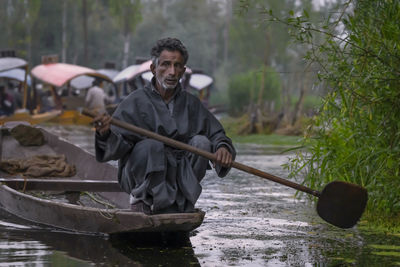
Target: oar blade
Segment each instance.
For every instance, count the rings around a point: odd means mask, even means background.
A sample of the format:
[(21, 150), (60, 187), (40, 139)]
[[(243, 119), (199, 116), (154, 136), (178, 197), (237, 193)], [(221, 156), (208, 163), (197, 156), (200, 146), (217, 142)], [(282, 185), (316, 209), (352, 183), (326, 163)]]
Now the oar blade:
[(368, 200), (368, 194), (366, 189), (357, 185), (340, 181), (335, 181), (326, 185), (322, 191), (317, 204), (317, 212), (321, 218), (335, 226), (342, 228), (350, 228), (354, 226), (362, 216)]

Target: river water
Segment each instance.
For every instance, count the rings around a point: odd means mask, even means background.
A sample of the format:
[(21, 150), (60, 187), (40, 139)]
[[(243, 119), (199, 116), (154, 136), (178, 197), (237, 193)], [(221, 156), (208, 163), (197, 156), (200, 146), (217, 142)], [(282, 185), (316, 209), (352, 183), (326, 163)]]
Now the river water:
[[(319, 218), (315, 211), (314, 205), (305, 198), (301, 200), (295, 198), (295, 190), (238, 170), (233, 169), (227, 177), (219, 178), (210, 170), (202, 182), (203, 192), (196, 205), (207, 213), (202, 225), (190, 234), (190, 238), (184, 244), (172, 245), (150, 243), (138, 244), (128, 237), (89, 236), (59, 231), (30, 224), (3, 212), (0, 213), (0, 266), (213, 266), (396, 266), (400, 266), (400, 235), (361, 231), (359, 227), (343, 230), (330, 225)], [(288, 175), (281, 166), (290, 155), (279, 153), (285, 148), (236, 144), (238, 155), (236, 161), (284, 178)], [(45, 125), (46, 129), (93, 153), (93, 131), (89, 127)]]

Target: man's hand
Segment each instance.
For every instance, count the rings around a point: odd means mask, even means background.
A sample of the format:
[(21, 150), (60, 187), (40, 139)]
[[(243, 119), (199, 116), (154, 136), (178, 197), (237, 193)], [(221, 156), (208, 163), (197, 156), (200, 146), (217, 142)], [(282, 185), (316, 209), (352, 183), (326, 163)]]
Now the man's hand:
[(97, 132), (101, 135), (107, 135), (110, 131), (110, 127), (111, 117), (107, 114), (99, 114), (101, 115), (97, 115), (93, 120), (94, 126)]
[(232, 161), (232, 156), (228, 149), (223, 146), (221, 146), (214, 154), (216, 157), (216, 161), (213, 162), (213, 166), (215, 169), (216, 164), (221, 165), (224, 167), (231, 167)]

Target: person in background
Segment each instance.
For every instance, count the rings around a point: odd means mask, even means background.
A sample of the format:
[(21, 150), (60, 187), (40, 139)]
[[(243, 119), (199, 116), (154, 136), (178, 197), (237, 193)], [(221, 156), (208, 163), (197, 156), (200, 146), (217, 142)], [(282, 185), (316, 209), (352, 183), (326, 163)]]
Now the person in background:
[(23, 105), (23, 99), (22, 95), (20, 91), (20, 86), (15, 86), (15, 84), (14, 83), (10, 81), (8, 84), (8, 90), (9, 94), (11, 94), (13, 98), (14, 109), (21, 109)]
[(55, 108), (55, 105), (53, 99), (52, 93), (50, 88), (44, 88), (42, 84), (37, 84), (36, 87), (37, 92), (38, 96), (38, 106), (37, 108), (39, 113), (49, 112)]
[(9, 116), (13, 114), (15, 109), (14, 102), (12, 95), (8, 93), (4, 85), (0, 85), (0, 116)]
[[(155, 140), (144, 137), (110, 124), (111, 118), (108, 114), (100, 114), (94, 118), (96, 130), (95, 139), (96, 160), (103, 162), (111, 160), (119, 160), (119, 166), (118, 179), (121, 186), (130, 196), (130, 204), (133, 211), (149, 214), (189, 212), (193, 212), (197, 200), (202, 190), (200, 183), (210, 166), (209, 160), (189, 152), (176, 149)], [(195, 147), (215, 154), (216, 160), (213, 164), (218, 176), (225, 177), (229, 171), (236, 152), (230, 138), (226, 136), (224, 129), (215, 116), (204, 107), (198, 98), (183, 90), (179, 82), (185, 71), (188, 58), (188, 52), (180, 40), (173, 38), (166, 38), (158, 41), (151, 51), (152, 62), (151, 69), (154, 76), (149, 84), (145, 88), (136, 90), (129, 94), (118, 106), (113, 114), (114, 118), (157, 133), (164, 136), (186, 143)]]
[(106, 107), (105, 107), (107, 99), (107, 96), (104, 91), (101, 87), (103, 82), (99, 79), (95, 79), (92, 83), (92, 87), (88, 89), (85, 100), (85, 104), (86, 108), (100, 113), (104, 113), (106, 111)]

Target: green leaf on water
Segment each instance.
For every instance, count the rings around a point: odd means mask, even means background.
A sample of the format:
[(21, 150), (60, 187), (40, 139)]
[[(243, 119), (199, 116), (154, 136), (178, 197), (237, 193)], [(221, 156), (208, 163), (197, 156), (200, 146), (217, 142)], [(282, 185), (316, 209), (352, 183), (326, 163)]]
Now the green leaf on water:
[(353, 259), (347, 258), (337, 257), (333, 257), (329, 259), (334, 260), (335, 260), (344, 262), (349, 263), (351, 264), (355, 262), (355, 260)]
[(372, 244), (368, 246), (375, 249), (388, 250), (399, 250), (400, 252), (400, 246), (392, 245), (384, 245)]
[(400, 252), (392, 251), (380, 251), (378, 252), (372, 252), (372, 254), (380, 256), (387, 256), (396, 257), (400, 257)]

